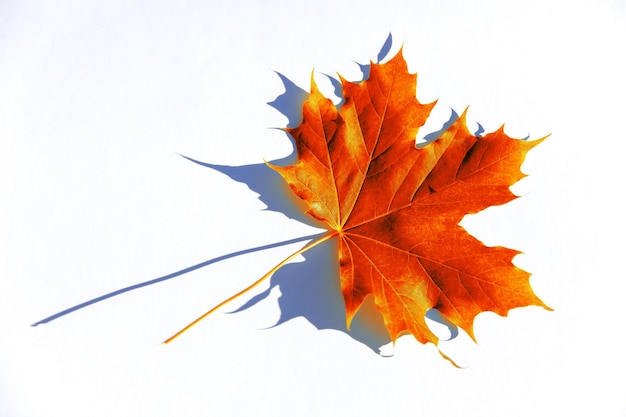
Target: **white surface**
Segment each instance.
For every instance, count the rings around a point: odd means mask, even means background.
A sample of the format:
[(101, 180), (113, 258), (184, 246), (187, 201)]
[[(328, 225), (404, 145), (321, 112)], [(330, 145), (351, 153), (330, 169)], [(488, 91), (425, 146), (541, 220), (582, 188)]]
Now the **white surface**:
[[(625, 338), (623, 333), (624, 139), (623, 135), (625, 8), (621, 1), (460, 1), (400, 1), (381, 8), (379, 2), (243, 2), (4, 1), (0, 3), (0, 385), (0, 416), (327, 416), (342, 415), (435, 416), (624, 415)], [(268, 210), (246, 186), (176, 155), (223, 165), (255, 164), (286, 156), (292, 151), (286, 135), (269, 127), (283, 127), (288, 120), (268, 104), (284, 91), (276, 70), (306, 90), (312, 68), (321, 73), (359, 77), (356, 62), (375, 60), (389, 33), (393, 35), (392, 55), (402, 42), (410, 70), (419, 72), (418, 98), (461, 110), (470, 104), (470, 118), (493, 132), (503, 121), (510, 136), (537, 138), (551, 132), (549, 140), (531, 152), (523, 169), (531, 175), (518, 186), (524, 197), (466, 220), (464, 224), (483, 241), (524, 251), (515, 261), (533, 274), (531, 281), (536, 293), (556, 311), (528, 308), (514, 310), (507, 319), (484, 313), (476, 321), (477, 347), (462, 334), (441, 347), (469, 368), (456, 370), (433, 349), (404, 336), (389, 359), (380, 356), (342, 331), (317, 329), (302, 317), (267, 330), (280, 316), (277, 287), (267, 299), (238, 314), (217, 313), (170, 346), (159, 343), (187, 322), (258, 277), (299, 246), (295, 244), (240, 256), (100, 302), (38, 327), (29, 324), (81, 302), (233, 252), (315, 233), (316, 229)], [(306, 263), (293, 270), (320, 269)]]

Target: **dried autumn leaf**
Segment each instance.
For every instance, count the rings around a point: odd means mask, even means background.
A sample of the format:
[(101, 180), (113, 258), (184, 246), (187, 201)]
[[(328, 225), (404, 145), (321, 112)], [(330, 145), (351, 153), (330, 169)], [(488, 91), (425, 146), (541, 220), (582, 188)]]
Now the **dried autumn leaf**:
[(426, 325), (425, 316), (428, 310), (437, 309), (443, 317), (464, 330), (474, 339), (473, 324), (476, 315), (484, 311), (505, 315), (511, 308), (534, 305), (549, 309), (533, 292), (529, 283), (529, 273), (513, 265), (512, 258), (520, 252), (502, 247), (486, 247), (458, 224), (465, 215), (508, 202), (515, 198), (509, 187), (525, 176), (519, 169), (527, 152), (543, 140), (528, 141), (512, 139), (501, 130), (480, 137), (470, 134), (466, 126), (465, 113), (436, 140), (422, 147), (416, 147), (415, 140), (418, 130), (425, 122), (434, 104), (422, 104), (415, 98), (416, 74), (409, 74), (401, 52), (385, 64), (371, 64), (370, 78), (357, 84), (341, 79), (344, 103), (339, 108), (321, 94), (312, 77), (310, 95), (303, 108), (303, 120), (299, 127), (287, 130), (295, 140), (298, 158), (294, 165), (284, 167), (272, 166), (307, 204), (310, 215), (326, 224), (329, 232), (289, 257), (254, 284), (211, 310), (169, 340), (175, 337), (222, 305), (252, 288), (297, 255), (329, 239), (337, 239), (341, 289), (345, 301), (348, 326), (367, 296), (372, 296), (393, 342), (403, 333), (408, 332), (421, 342), (438, 344), (438, 339)]

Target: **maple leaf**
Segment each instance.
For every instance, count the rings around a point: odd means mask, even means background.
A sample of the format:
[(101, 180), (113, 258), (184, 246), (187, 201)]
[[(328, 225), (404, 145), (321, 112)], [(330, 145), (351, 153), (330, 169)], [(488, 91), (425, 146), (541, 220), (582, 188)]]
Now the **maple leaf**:
[(464, 113), (435, 140), (423, 146), (415, 146), (416, 135), (436, 103), (422, 104), (415, 97), (417, 74), (410, 74), (401, 52), (384, 64), (371, 63), (369, 79), (355, 84), (341, 78), (344, 101), (339, 108), (322, 95), (311, 76), (311, 92), (303, 107), (303, 121), (298, 127), (285, 130), (294, 138), (298, 158), (295, 164), (283, 167), (271, 165), (308, 206), (307, 212), (326, 226), (329, 232), (290, 256), (252, 285), (209, 311), (167, 341), (171, 340), (213, 311), (257, 285), (299, 254), (330, 239), (337, 239), (341, 289), (346, 307), (347, 328), (367, 296), (372, 296), (393, 342), (403, 333), (410, 333), (420, 342), (438, 344), (438, 339), (427, 326), (425, 316), (429, 309), (436, 309), (450, 322), (464, 330), (474, 339), (473, 321), (480, 312), (491, 311), (503, 316), (512, 308), (533, 305), (549, 309), (533, 292), (529, 283), (529, 273), (515, 266), (511, 261), (520, 252), (502, 247), (487, 247), (458, 224), (464, 216), (515, 199), (509, 187), (525, 176), (519, 169), (527, 153), (544, 139), (529, 141), (508, 138), (503, 129), (478, 137), (468, 131)]

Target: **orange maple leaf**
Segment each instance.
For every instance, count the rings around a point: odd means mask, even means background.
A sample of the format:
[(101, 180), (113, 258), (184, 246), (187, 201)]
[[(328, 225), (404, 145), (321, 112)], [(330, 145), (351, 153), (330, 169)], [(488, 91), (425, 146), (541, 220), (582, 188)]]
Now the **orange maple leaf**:
[(296, 256), (313, 247), (330, 239), (337, 239), (341, 289), (345, 301), (348, 326), (367, 296), (372, 296), (376, 307), (381, 314), (392, 341), (408, 331), (420, 342), (438, 344), (438, 339), (426, 325), (425, 316), (428, 310), (437, 309), (443, 317), (464, 330), (474, 339), (473, 324), (476, 315), (484, 311), (491, 311), (504, 316), (511, 308), (534, 305), (549, 309), (533, 292), (529, 283), (529, 273), (515, 266), (511, 260), (520, 252), (502, 247), (487, 247), (458, 224), (465, 215), (517, 198), (508, 188), (526, 175), (519, 170), (527, 152), (543, 140), (528, 141), (509, 138), (501, 129), (481, 137), (473, 135), (466, 128), (465, 113), (436, 140), (420, 147), (414, 143), (418, 130), (425, 122), (435, 104), (422, 104), (415, 98), (416, 74), (409, 74), (401, 52), (384, 64), (371, 64), (369, 79), (356, 84), (341, 78), (344, 102), (339, 108), (321, 94), (312, 77), (310, 95), (303, 108), (303, 120), (299, 127), (287, 130), (295, 140), (298, 158), (294, 165), (284, 167), (272, 166), (308, 206), (308, 213), (325, 224), (329, 232), (287, 258), (254, 284), (209, 311), (167, 341), (171, 340), (218, 308), (254, 287)]

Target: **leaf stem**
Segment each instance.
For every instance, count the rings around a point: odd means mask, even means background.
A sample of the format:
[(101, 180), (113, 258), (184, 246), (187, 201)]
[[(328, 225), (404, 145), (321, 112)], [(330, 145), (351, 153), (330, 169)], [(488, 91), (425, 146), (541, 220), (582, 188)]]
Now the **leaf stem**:
[(329, 233), (309, 243), (283, 260), (259, 279), (244, 289), (223, 301), (203, 314), (163, 342), (164, 344), (168, 344), (205, 318), (231, 301), (250, 291), (268, 278), (284, 265), (299, 255), (328, 240), (339, 234), (336, 230)]

